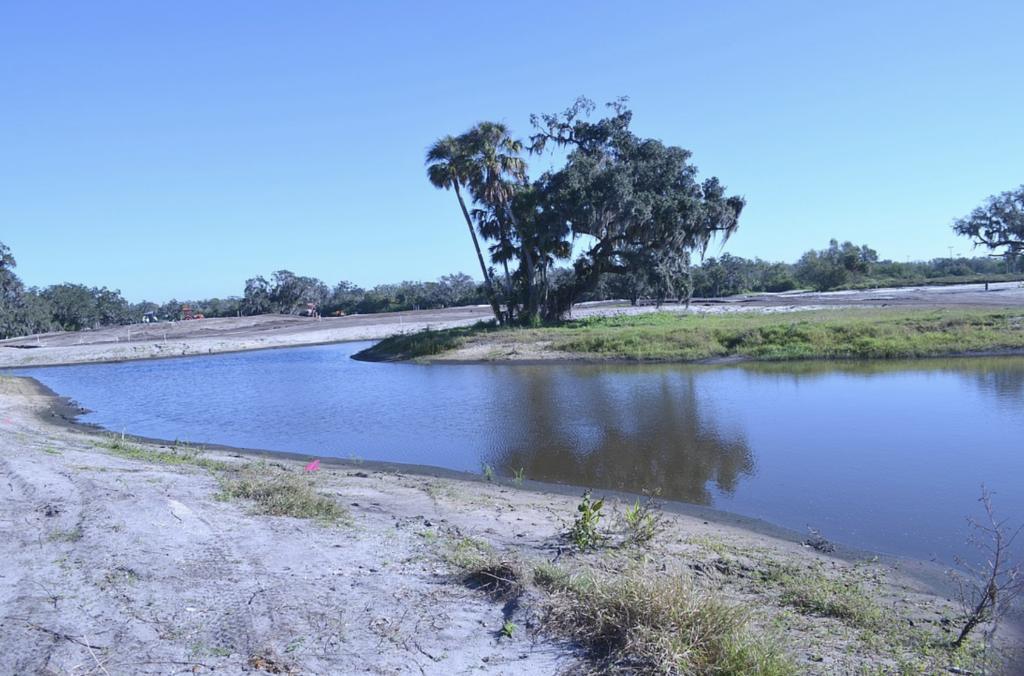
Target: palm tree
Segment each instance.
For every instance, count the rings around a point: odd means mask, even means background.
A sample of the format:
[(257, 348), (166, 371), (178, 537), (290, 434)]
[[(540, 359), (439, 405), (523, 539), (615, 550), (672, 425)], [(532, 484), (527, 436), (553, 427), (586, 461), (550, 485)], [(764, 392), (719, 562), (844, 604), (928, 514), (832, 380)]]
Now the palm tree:
[[(511, 319), (519, 305), (512, 293), (508, 267), (512, 252), (516, 251), (513, 241), (523, 239), (522, 229), (513, 208), (513, 200), (527, 187), (526, 164), (520, 156), (523, 149), (522, 142), (513, 138), (507, 126), (501, 123), (480, 122), (462, 136), (473, 155), (472, 171), (468, 176), (468, 184), (475, 200), (486, 208), (477, 211), (480, 231), (485, 238), (497, 240), (497, 244), (492, 248), (492, 259), (505, 267), (508, 309), (506, 315)], [(535, 297), (533, 286), (533, 263), (528, 250), (520, 248), (521, 260), (527, 270), (527, 296), (531, 301)]]
[(484, 260), (473, 223), (459, 187), (469, 184), (469, 176), (477, 174), (480, 170), (474, 165), (472, 156), (464, 135), (457, 138), (449, 135), (440, 139), (427, 150), (426, 161), (428, 178), (434, 187), (454, 190), (457, 197), (468, 227), (483, 275), (485, 291), (497, 321), (503, 323), (502, 313), (494, 291), (490, 272)]

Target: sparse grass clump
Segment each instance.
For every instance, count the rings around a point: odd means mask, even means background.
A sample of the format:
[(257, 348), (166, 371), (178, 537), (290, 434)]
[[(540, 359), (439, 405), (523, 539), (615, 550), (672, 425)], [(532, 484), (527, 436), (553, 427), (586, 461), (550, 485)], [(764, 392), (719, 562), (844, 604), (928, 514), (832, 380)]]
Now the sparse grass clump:
[(886, 624), (886, 616), (866, 586), (868, 572), (858, 568), (843, 570), (841, 574), (829, 576), (819, 562), (802, 567), (788, 562), (769, 561), (766, 580), (780, 590), (780, 602), (805, 612), (838, 619), (850, 625), (867, 629), (884, 629)]
[(221, 478), (221, 491), (218, 497), (223, 500), (242, 499), (252, 502), (256, 513), (265, 515), (317, 519), (330, 523), (348, 521), (348, 511), (332, 497), (317, 490), (314, 476), (309, 473), (302, 474), (272, 467), (263, 462), (249, 464), (236, 471), (224, 474)]
[(123, 433), (107, 435), (107, 441), (101, 445), (116, 455), (123, 457), (165, 464), (191, 465), (210, 470), (219, 471), (227, 469), (230, 465), (205, 457), (201, 448), (189, 444), (176, 441), (171, 447), (146, 445), (133, 442)]
[(796, 666), (770, 642), (747, 628), (749, 613), (742, 607), (725, 601), (717, 593), (697, 585), (687, 576), (661, 574), (637, 567), (612, 575), (560, 573), (547, 568), (536, 578), (550, 594), (547, 619), (547, 629), (588, 647), (598, 659), (602, 673), (660, 674), (742, 674), (763, 675), (795, 673)]
[(499, 554), (485, 543), (462, 537), (449, 540), (442, 554), (464, 582), (507, 604), (530, 592), (543, 616), (542, 629), (551, 634), (577, 643), (587, 649), (598, 674), (631, 674), (635, 676), (674, 674), (701, 675), (722, 674), (781, 675), (795, 673), (795, 666), (773, 643), (748, 627), (749, 612), (742, 607), (725, 601), (717, 591), (695, 584), (690, 577), (666, 572), (645, 564), (628, 565), (625, 569), (602, 573), (580, 561), (565, 567), (544, 561), (529, 565), (513, 554)]

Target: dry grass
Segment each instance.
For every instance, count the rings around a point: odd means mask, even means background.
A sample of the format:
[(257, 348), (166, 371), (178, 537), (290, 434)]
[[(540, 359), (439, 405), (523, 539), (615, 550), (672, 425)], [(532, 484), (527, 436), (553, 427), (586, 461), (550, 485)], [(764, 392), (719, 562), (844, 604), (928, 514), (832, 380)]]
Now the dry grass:
[(666, 574), (639, 566), (616, 574), (604, 575), (591, 572), (570, 574), (549, 569), (540, 571), (537, 582), (550, 593), (547, 626), (550, 631), (573, 640), (590, 649), (603, 673), (716, 675), (723, 674), (779, 675), (792, 673), (797, 669), (789, 658), (782, 655), (776, 644), (748, 628), (749, 614), (743, 607), (726, 601), (716, 592), (695, 583), (689, 576)]
[(610, 573), (577, 566), (574, 571), (545, 562), (530, 567), (515, 556), (497, 554), (485, 544), (463, 538), (448, 542), (445, 556), (465, 582), (506, 603), (531, 590), (537, 596), (544, 615), (543, 628), (548, 633), (579, 644), (587, 650), (596, 674), (664, 675), (668, 674), (707, 675), (745, 674), (771, 676), (795, 673), (796, 667), (773, 642), (748, 627), (749, 613), (741, 606), (725, 601), (718, 592), (695, 583), (689, 576), (669, 574), (641, 562)]
[(316, 477), (311, 473), (302, 473), (275, 468), (264, 462), (249, 463), (238, 470), (224, 474), (221, 478), (221, 491), (218, 497), (223, 500), (244, 499), (253, 503), (255, 513), (269, 515), (316, 519), (332, 523), (348, 521), (348, 511), (333, 498), (319, 491), (316, 485)]

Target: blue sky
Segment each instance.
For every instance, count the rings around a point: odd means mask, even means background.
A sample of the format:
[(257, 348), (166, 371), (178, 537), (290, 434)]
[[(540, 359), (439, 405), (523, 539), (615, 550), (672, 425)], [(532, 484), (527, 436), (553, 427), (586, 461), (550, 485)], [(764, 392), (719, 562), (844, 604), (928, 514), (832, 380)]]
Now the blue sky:
[[(0, 3), (0, 239), (12, 249), (23, 282), (40, 287), (67, 281), (119, 289), (130, 301), (240, 296), (247, 278), (284, 269), (333, 283), (343, 279), (365, 286), (404, 280), (431, 280), (456, 271), (480, 275), (455, 197), (428, 184), (423, 163), (426, 148), (440, 136), (462, 132), (480, 120), (503, 121), (524, 138), (530, 133), (529, 114), (562, 111), (580, 94), (601, 103), (629, 95), (636, 133), (692, 150), (702, 178), (713, 175), (748, 200), (739, 231), (724, 250), (736, 255), (793, 262), (808, 248), (824, 248), (832, 237), (874, 247), (884, 259), (913, 260), (972, 253), (970, 241), (952, 235), (950, 223), (995, 194), (1024, 184), (1024, 88), (1020, 87), (1024, 2), (633, 2), (421, 2), (105, 1), (54, 1)], [(530, 174), (538, 175), (552, 160), (533, 158)]]

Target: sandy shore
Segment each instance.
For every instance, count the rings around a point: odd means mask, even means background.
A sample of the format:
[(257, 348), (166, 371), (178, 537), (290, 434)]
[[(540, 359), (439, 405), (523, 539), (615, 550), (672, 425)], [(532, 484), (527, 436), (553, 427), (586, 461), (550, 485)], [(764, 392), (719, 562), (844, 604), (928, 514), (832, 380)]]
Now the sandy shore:
[[(61, 402), (29, 379), (0, 377), (0, 623), (4, 674), (151, 674), (264, 672), (318, 674), (565, 674), (586, 661), (581, 651), (543, 631), (543, 603), (527, 600), (513, 609), (463, 585), (443, 558), (449, 544), (467, 537), (530, 562), (560, 558), (571, 565), (612, 566), (621, 553), (575, 555), (562, 536), (580, 497), (525, 490), (508, 485), (324, 463), (315, 475), (303, 475), (304, 459), (270, 458), (274, 468), (306, 476), (350, 511), (350, 525), (324, 525), (302, 519), (253, 515), (245, 501), (219, 501), (217, 472), (187, 464), (171, 464), (121, 457), (110, 450), (109, 437), (53, 421)], [(792, 615), (749, 575), (767, 560), (792, 560), (800, 567), (820, 563), (829, 572), (850, 571), (851, 561), (808, 548), (797, 534), (777, 538), (751, 529), (732, 516), (709, 512), (666, 515), (665, 528), (648, 555), (688, 571), (720, 571), (706, 581), (755, 611), (758, 623)], [(953, 614), (948, 601), (922, 580), (935, 571), (928, 563), (877, 560), (865, 568), (872, 591), (890, 611), (942, 632), (941, 619)], [(811, 673), (852, 673), (866, 665), (890, 663), (859, 650), (850, 651), (850, 630), (833, 618), (800, 617), (786, 634), (787, 650)], [(204, 456), (235, 464), (257, 461), (242, 452), (207, 451)], [(505, 618), (521, 628), (511, 638), (499, 636)]]

